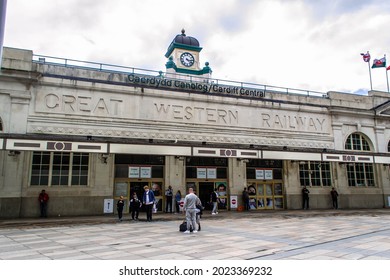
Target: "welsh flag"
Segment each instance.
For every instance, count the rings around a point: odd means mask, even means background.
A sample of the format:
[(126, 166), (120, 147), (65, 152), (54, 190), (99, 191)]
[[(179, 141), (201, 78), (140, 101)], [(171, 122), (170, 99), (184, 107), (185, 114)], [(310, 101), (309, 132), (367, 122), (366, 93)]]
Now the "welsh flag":
[(386, 58), (384, 57), (380, 59), (374, 59), (373, 64), (371, 68), (375, 68), (386, 67)]

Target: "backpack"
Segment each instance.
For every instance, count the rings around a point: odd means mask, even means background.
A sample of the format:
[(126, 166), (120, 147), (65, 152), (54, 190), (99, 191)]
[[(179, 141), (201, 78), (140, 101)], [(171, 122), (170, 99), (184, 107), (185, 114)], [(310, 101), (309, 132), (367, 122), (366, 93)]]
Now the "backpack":
[(179, 225), (179, 231), (181, 232), (185, 232), (187, 229), (187, 223), (188, 222), (184, 221)]

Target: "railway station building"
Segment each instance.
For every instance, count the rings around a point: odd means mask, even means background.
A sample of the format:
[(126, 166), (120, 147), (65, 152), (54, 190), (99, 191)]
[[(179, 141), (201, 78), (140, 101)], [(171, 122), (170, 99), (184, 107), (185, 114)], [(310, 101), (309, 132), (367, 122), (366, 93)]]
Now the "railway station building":
[(249, 191), (251, 211), (302, 209), (302, 189), (305, 185), (310, 191), (310, 209), (332, 209), (330, 193), (332, 187), (338, 191), (340, 209), (390, 207), (390, 93), (370, 90), (366, 96), (331, 91), (323, 93), (242, 82), (213, 79), (212, 62), (201, 63), (201, 47), (197, 39), (186, 35), (184, 30), (172, 40), (167, 49), (165, 71), (158, 71), (38, 55), (29, 50), (4, 47), (0, 78), (0, 217), (7, 218), (39, 216), (38, 195), (43, 188), (50, 195), (48, 216), (71, 216), (115, 213), (117, 199), (124, 195), (127, 212), (129, 200), (134, 192), (142, 196), (144, 186), (148, 185), (154, 192), (157, 199), (156, 212), (165, 211), (165, 190), (170, 186), (184, 197), (189, 187), (193, 187), (204, 205), (208, 209), (211, 191), (219, 192), (219, 211), (242, 211), (242, 194), (244, 187)]

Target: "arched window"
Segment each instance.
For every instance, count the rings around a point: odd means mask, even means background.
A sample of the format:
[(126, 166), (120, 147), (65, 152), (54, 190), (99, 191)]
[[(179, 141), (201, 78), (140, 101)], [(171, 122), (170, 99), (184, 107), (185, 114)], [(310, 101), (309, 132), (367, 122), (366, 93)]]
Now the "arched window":
[[(374, 168), (372, 163), (351, 163), (353, 162), (347, 164), (348, 185), (351, 187), (371, 187), (375, 186), (374, 173)], [(345, 143), (345, 150), (362, 151), (371, 151), (370, 147), (369, 142), (364, 135), (357, 133), (352, 133), (347, 139)]]
[(345, 148), (346, 150), (363, 151), (370, 151), (370, 147), (368, 142), (363, 135), (356, 133), (349, 135), (345, 144)]

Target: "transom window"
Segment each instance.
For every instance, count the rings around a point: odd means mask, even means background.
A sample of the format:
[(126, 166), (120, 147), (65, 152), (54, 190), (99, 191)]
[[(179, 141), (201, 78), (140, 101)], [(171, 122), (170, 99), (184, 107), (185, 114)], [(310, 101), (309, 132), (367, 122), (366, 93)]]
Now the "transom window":
[(49, 186), (84, 186), (88, 185), (89, 155), (88, 153), (74, 153), (52, 152), (33, 152), (31, 175), (30, 185)]
[[(374, 173), (374, 167), (372, 163), (359, 163), (351, 162), (347, 164), (347, 168), (348, 184), (351, 187), (371, 187), (375, 186)], [(370, 146), (368, 140), (363, 135), (356, 133), (349, 135), (346, 141), (345, 146), (345, 150), (362, 151), (371, 151)]]
[(303, 161), (299, 163), (299, 168), (300, 180), (301, 186), (320, 187), (328, 187), (332, 185), (330, 163), (328, 162), (309, 161), (307, 162)]

